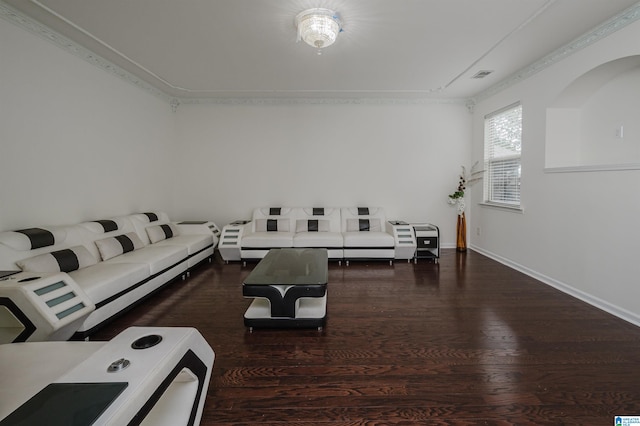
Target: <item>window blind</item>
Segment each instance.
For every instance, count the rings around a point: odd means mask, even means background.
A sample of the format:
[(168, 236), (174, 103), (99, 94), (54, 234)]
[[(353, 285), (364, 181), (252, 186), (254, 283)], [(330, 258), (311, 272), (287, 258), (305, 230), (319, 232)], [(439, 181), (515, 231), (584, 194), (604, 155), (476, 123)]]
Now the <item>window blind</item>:
[(485, 201), (492, 203), (508, 204), (514, 206), (520, 206), (521, 151), (522, 139), (522, 106), (518, 103), (505, 108), (485, 117), (485, 174), (484, 187)]

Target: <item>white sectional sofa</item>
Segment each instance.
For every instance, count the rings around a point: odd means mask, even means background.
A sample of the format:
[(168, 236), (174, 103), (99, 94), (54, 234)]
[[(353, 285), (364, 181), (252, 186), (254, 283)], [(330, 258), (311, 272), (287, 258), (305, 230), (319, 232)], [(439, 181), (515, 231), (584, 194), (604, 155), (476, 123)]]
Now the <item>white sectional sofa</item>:
[[(0, 270), (18, 270), (23, 271), (15, 277), (27, 277), (31, 286), (36, 279), (44, 279), (50, 275), (69, 277), (68, 281), (77, 283), (76, 292), (83, 293), (84, 305), (94, 304), (95, 308), (84, 320), (73, 336), (79, 339), (90, 334), (102, 324), (176, 278), (187, 275), (192, 268), (201, 262), (212, 257), (218, 239), (209, 229), (171, 222), (164, 212), (135, 214), (103, 220), (91, 221), (74, 225), (33, 228), (24, 230), (0, 232)], [(0, 280), (0, 306), (3, 299), (3, 282)], [(47, 307), (34, 306), (34, 311), (41, 311)], [(22, 312), (27, 317), (34, 312)], [(29, 340), (29, 336), (23, 336), (21, 340)]]
[(281, 207), (255, 208), (250, 222), (243, 224), (231, 224), (224, 227), (221, 236), (220, 251), (224, 261), (239, 260), (244, 261), (262, 259), (271, 248), (327, 248), (330, 260), (343, 261), (371, 259), (392, 261), (397, 256), (396, 247), (398, 243), (393, 227), (387, 220), (383, 209), (379, 207), (325, 208)]

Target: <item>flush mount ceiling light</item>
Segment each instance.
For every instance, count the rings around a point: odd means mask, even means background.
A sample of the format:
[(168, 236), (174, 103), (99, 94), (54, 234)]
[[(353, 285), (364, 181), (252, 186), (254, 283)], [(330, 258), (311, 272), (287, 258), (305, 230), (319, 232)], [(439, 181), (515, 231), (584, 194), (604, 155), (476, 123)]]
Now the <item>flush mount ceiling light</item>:
[(341, 23), (337, 13), (333, 10), (322, 8), (314, 8), (303, 11), (296, 16), (295, 23), (298, 33), (298, 41), (302, 40), (309, 45), (318, 49), (318, 54), (321, 53), (320, 49), (330, 46), (335, 42), (338, 35), (342, 30)]

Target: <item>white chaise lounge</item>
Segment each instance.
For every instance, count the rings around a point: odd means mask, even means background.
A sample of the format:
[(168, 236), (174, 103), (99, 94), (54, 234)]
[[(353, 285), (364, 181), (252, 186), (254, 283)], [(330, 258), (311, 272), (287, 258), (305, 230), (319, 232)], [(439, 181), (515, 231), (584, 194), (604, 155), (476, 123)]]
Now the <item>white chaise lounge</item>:
[[(65, 226), (55, 226), (0, 232), (0, 270), (17, 270), (22, 272), (0, 280), (0, 329), (8, 321), (14, 329), (26, 318), (34, 318), (8, 341), (23, 341), (55, 339), (65, 340), (73, 335), (77, 338), (86, 337), (102, 324), (175, 279), (184, 276), (197, 264), (212, 257), (218, 238), (207, 229), (173, 223), (164, 212), (138, 214)], [(7, 339), (7, 333), (0, 333), (0, 342)], [(81, 320), (76, 330), (71, 326)]]

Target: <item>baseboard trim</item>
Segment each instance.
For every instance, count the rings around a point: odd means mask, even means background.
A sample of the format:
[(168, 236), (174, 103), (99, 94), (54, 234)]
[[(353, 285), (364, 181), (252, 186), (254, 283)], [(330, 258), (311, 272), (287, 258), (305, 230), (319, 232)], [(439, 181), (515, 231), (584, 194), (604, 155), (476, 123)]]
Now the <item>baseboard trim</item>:
[(486, 256), (502, 264), (527, 275), (564, 293), (574, 297), (630, 323), (640, 327), (640, 316), (632, 312), (583, 291), (524, 266), (520, 264), (474, 245), (468, 247), (474, 251)]

